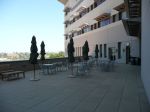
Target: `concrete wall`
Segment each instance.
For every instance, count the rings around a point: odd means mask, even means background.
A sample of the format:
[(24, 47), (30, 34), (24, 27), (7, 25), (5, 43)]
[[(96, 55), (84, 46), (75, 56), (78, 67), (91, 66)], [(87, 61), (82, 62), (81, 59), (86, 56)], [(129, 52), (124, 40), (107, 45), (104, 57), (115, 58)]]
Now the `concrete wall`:
[[(33, 70), (33, 65), (29, 63), (29, 60), (21, 60), (19, 61), (12, 61), (0, 62), (0, 71), (12, 70), (16, 70), (29, 71)], [(69, 60), (66, 58), (55, 58), (53, 59), (47, 59), (42, 62), (39, 60), (38, 59), (38, 63), (51, 63), (62, 62), (66, 62)], [(36, 64), (36, 69), (39, 69), (39, 64)]]
[(150, 45), (150, 0), (142, 0), (142, 70), (141, 75), (144, 85), (145, 89), (147, 93), (148, 99), (149, 97), (149, 103), (150, 101), (150, 65), (149, 67), (150, 63), (150, 49), (149, 51)]
[[(139, 39), (136, 37), (134, 37), (128, 36), (124, 28), (122, 21), (117, 21), (119, 22), (112, 23), (110, 24), (86, 33), (73, 38), (74, 40), (74, 47), (82, 47), (84, 44), (86, 40), (87, 40), (89, 44), (89, 48), (90, 50), (89, 55), (94, 55), (95, 45), (98, 44), (98, 45), (103, 44), (101, 45), (107, 44), (107, 59), (108, 57), (108, 48), (110, 47), (114, 47), (117, 51), (118, 47), (117, 45), (119, 41), (120, 42), (122, 43), (121, 48), (121, 59), (118, 59), (117, 52), (115, 54), (116, 58), (119, 63), (125, 63), (126, 61), (126, 53), (125, 49), (127, 44), (129, 43), (131, 47), (131, 56), (134, 57), (139, 57)], [(69, 38), (66, 42), (65, 47), (67, 48)], [(104, 58), (104, 51), (103, 52), (103, 57), (101, 58)], [(81, 52), (80, 55), (82, 53), (82, 49), (81, 48)], [(105, 47), (102, 47), (102, 51), (104, 48)]]

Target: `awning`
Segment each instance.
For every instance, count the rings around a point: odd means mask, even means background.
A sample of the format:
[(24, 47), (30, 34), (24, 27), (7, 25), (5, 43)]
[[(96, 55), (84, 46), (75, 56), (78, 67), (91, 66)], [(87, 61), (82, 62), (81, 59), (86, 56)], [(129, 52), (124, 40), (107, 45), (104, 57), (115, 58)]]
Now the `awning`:
[(84, 23), (80, 25), (79, 28), (83, 28), (89, 26), (89, 24), (88, 23)]
[(72, 9), (69, 7), (65, 7), (63, 11), (66, 12), (68, 12)]
[(100, 21), (110, 18), (110, 13), (104, 13), (95, 18), (96, 21)]
[(82, 6), (75, 12), (79, 12), (79, 13), (83, 11), (87, 8), (86, 6)]
[(122, 12), (126, 10), (126, 6), (125, 3), (123, 3), (114, 8), (114, 10), (121, 12)]

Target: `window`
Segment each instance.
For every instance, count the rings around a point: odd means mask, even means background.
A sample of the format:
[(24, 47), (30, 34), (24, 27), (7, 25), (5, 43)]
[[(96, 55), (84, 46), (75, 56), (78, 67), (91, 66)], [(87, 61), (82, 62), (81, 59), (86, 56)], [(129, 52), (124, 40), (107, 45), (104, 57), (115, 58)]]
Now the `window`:
[(72, 34), (71, 35), (70, 33), (69, 38), (72, 38)]
[(89, 31), (89, 27), (88, 26), (84, 28), (84, 33), (85, 33)]
[(89, 6), (87, 9), (87, 14), (89, 11)]
[(74, 37), (74, 33), (72, 33), (72, 37)]
[(114, 23), (116, 20), (116, 15), (113, 15), (112, 20)]
[(65, 24), (65, 28), (69, 27), (68, 26), (68, 24)]
[(66, 41), (68, 38), (67, 34), (65, 37)]
[(87, 28), (87, 32), (89, 32), (91, 30), (89, 25)]
[(82, 29), (82, 34), (84, 34), (84, 29)]
[(119, 14), (120, 13), (116, 14), (116, 16), (115, 20), (118, 21), (119, 21)]
[(98, 7), (97, 6), (97, 2), (94, 2), (94, 8)]
[(122, 12), (119, 12), (119, 20), (123, 19), (122, 18)]
[(82, 30), (81, 31), (80, 29), (79, 34), (82, 34)]
[(122, 13), (122, 19), (127, 19), (127, 12), (125, 11), (123, 12)]
[(75, 18), (73, 18), (73, 22), (75, 22)]
[(77, 32), (74, 32), (74, 36), (77, 36), (78, 35)]
[(68, 12), (65, 12), (65, 16), (67, 16)]
[(91, 7), (91, 10), (93, 10), (93, 4), (89, 7)]
[(80, 14), (82, 18), (86, 13), (86, 10), (82, 11)]
[(82, 16), (80, 12), (79, 17), (80, 19)]
[(98, 24), (98, 28), (100, 28), (101, 24), (100, 25), (101, 22), (99, 20)]
[(97, 29), (97, 24), (95, 22), (94, 27), (94, 29)]
[(97, 0), (97, 5), (98, 5), (102, 4), (105, 0)]
[(78, 50), (78, 55), (77, 56), (81, 55), (80, 54), (80, 48), (78, 47), (77, 46)]
[(110, 24), (110, 19), (106, 19), (106, 20), (101, 21), (101, 27), (104, 26), (105, 26), (109, 24)]
[(102, 44), (100, 44), (100, 57), (102, 57)]
[(80, 47), (80, 56), (82, 56), (82, 47)]
[(118, 42), (118, 59), (122, 58), (121, 57), (121, 42)]
[(93, 30), (93, 25), (91, 25), (91, 30)]
[(108, 57), (107, 56), (107, 46), (108, 45), (104, 44), (104, 58)]

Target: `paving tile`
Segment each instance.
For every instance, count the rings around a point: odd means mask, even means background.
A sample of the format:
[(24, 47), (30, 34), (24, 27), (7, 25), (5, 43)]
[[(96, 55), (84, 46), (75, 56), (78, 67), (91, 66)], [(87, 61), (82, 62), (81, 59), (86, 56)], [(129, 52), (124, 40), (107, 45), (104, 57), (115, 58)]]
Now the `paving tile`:
[(71, 72), (70, 71), (62, 72), (57, 72), (56, 74), (46, 75), (42, 75), (38, 76), (39, 71), (36, 71), (37, 75), (36, 76), (40, 77), (40, 81), (30, 81), (30, 78), (33, 77), (33, 71), (26, 72), (26, 78), (24, 79), (9, 81), (0, 81), (0, 112), (150, 112), (150, 108), (140, 76), (140, 66), (134, 66), (122, 64), (117, 64), (114, 71), (110, 72), (102, 72), (99, 67), (94, 67), (85, 75), (74, 78), (68, 78), (68, 76)]

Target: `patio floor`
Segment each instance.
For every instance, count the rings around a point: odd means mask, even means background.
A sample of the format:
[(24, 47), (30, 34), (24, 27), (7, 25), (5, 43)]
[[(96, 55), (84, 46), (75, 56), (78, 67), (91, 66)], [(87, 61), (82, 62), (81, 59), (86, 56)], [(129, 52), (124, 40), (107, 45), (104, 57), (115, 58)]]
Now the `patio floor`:
[(79, 76), (76, 78), (68, 78), (68, 76), (71, 72), (70, 71), (62, 72), (57, 72), (56, 74), (48, 75), (40, 75), (40, 81), (32, 81), (28, 80), (33, 76), (33, 71), (26, 72), (26, 78), (24, 79), (8, 81), (0, 81), (0, 112), (150, 112), (150, 109), (140, 77), (140, 66), (134, 66), (128, 65), (120, 64), (115, 67), (115, 72), (101, 72), (99, 68), (94, 67), (84, 76)]

